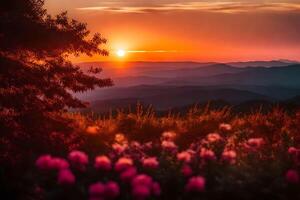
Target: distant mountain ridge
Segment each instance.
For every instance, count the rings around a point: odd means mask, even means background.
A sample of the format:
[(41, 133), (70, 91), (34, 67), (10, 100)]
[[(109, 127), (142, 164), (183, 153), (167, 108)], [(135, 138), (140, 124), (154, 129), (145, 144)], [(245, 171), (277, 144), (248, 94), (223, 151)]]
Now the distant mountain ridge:
[(163, 110), (175, 107), (179, 107), (195, 103), (199, 103), (208, 101), (213, 100), (223, 100), (235, 104), (247, 101), (259, 99), (260, 100), (267, 100), (272, 101), (269, 97), (255, 93), (247, 91), (232, 89), (215, 89), (213, 90), (200, 87), (185, 86), (181, 87), (165, 87), (139, 86), (137, 87), (129, 88), (125, 89), (125, 88), (117, 90), (113, 95), (111, 92), (110, 96), (115, 97), (110, 99), (108, 98), (91, 102), (91, 107), (94, 110), (106, 110), (101, 106), (117, 108), (115, 107), (127, 107), (123, 105), (135, 105), (138, 101), (144, 104), (152, 105), (159, 110)]
[(299, 64), (299, 62), (298, 61), (294, 61), (282, 59), (278, 60), (268, 61), (257, 61), (239, 62), (230, 62), (226, 64), (236, 67), (277, 67), (286, 66), (294, 64)]
[[(226, 69), (228, 73), (231, 71), (240, 71), (234, 68), (255, 67), (262, 67), (281, 66), (285, 66), (293, 64), (300, 64), (292, 61), (257, 61), (228, 63), (208, 62), (200, 63), (202, 62), (94, 62), (78, 63), (78, 66), (82, 67), (85, 70), (92, 66), (95, 67), (101, 67), (103, 70), (103, 76), (115, 78), (115, 77), (138, 76), (143, 76), (166, 77), (175, 77), (184, 75), (184, 73), (189, 73), (195, 71), (203, 74), (200, 76), (205, 76), (205, 72), (209, 73), (206, 75), (216, 75), (221, 73), (225, 73)], [(214, 69), (208, 69), (209, 67)], [(216, 72), (213, 71), (216, 70)]]
[[(282, 86), (294, 88), (300, 88), (300, 64), (295, 64), (287, 66), (275, 67), (254, 67), (238, 68), (223, 64), (215, 64), (202, 67), (185, 69), (160, 71), (157, 75), (147, 75), (135, 76), (115, 77), (115, 82), (117, 87), (121, 86), (125, 87), (144, 84), (150, 84), (154, 85), (158, 84), (163, 85), (197, 85), (201, 86), (218, 85), (247, 85), (270, 86)], [(169, 73), (169, 77), (165, 76)]]
[[(171, 62), (137, 62), (115, 65), (111, 63), (104, 68), (104, 72), (108, 70), (107, 76), (112, 75), (111, 77), (115, 83), (114, 87), (103, 89), (99, 89), (83, 94), (75, 94), (82, 99), (91, 102), (91, 108), (94, 110), (106, 110), (110, 108), (124, 107), (135, 104), (139, 101), (145, 104), (153, 104), (157, 109), (162, 110), (177, 107), (181, 108), (196, 103), (211, 101), (224, 101), (230, 104), (242, 104), (248, 106), (242, 102), (253, 102), (257, 105), (261, 103), (268, 105), (273, 102), (284, 102), (288, 100), (294, 104), (299, 99), (300, 93), (300, 64), (292, 61), (254, 61), (250, 62), (221, 63)], [(97, 65), (100, 63), (93, 63)]]
[[(196, 85), (249, 85), (272, 86), (284, 86), (294, 88), (300, 88), (300, 64), (292, 65), (280, 67), (262, 68), (264, 67), (253, 68), (247, 67), (249, 68), (243, 68), (244, 70), (240, 72), (236, 73), (229, 73), (221, 74), (213, 76), (199, 78), (199, 76), (189, 77), (191, 84)], [(174, 80), (175, 82), (179, 80)], [(170, 82), (167, 83), (170, 84)]]

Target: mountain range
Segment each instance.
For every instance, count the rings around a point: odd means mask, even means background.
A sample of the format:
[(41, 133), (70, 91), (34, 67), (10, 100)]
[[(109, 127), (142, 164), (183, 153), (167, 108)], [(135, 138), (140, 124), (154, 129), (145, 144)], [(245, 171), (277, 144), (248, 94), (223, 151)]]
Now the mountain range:
[(145, 62), (123, 63), (84, 63), (79, 64), (84, 70), (89, 66), (102, 66), (105, 77), (111, 77), (116, 86), (105, 89), (98, 89), (89, 93), (79, 94), (75, 94), (82, 99), (91, 102), (91, 106), (92, 110), (101, 111), (106, 111), (111, 108), (124, 107), (129, 105), (133, 105), (138, 101), (147, 104), (152, 104), (157, 110), (162, 110), (210, 101), (223, 100), (232, 104), (238, 104), (249, 101), (265, 101), (272, 102), (287, 101), (300, 95), (300, 64), (296, 62), (282, 60), (278, 61), (258, 61), (244, 62), (222, 63), (166, 62), (152, 63)]

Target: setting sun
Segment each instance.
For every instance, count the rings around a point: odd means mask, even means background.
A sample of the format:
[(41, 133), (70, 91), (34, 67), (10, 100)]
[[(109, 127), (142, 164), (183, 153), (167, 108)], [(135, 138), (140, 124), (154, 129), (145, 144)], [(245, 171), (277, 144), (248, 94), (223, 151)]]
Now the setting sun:
[(126, 52), (124, 50), (120, 49), (119, 50), (118, 49), (116, 53), (118, 57), (124, 57)]

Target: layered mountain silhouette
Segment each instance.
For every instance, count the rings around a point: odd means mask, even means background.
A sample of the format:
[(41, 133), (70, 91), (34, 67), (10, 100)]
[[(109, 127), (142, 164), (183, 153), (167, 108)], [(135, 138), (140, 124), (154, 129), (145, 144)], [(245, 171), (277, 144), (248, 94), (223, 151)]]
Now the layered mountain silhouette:
[[(212, 76), (202, 77), (196, 76), (198, 75), (188, 77), (190, 84), (195, 85), (250, 85), (273, 86), (284, 86), (289, 87), (296, 88), (300, 87), (300, 64), (295, 64), (292, 65), (280, 67), (264, 68), (266, 67), (245, 68), (240, 72), (232, 73), (228, 73), (220, 74)], [(176, 83), (178, 81), (187, 79), (179, 79), (177, 80), (172, 80), (173, 82), (168, 81), (168, 84)]]
[(219, 63), (169, 62), (165, 63), (161, 62), (157, 63), (138, 62), (121, 64), (125, 68), (120, 68), (120, 63), (113, 65), (113, 63), (89, 63), (79, 64), (83, 67), (91, 66), (102, 66), (106, 76), (110, 76), (115, 81), (115, 86), (107, 89), (100, 89), (89, 93), (81, 94), (80, 98), (90, 101), (93, 109), (101, 111), (113, 108), (134, 104), (139, 101), (145, 104), (151, 104), (155, 107), (160, 110), (178, 107), (182, 107), (196, 103), (211, 101), (222, 100), (232, 104), (240, 104), (244, 102), (277, 102), (286, 101), (295, 98), (300, 95), (300, 64), (292, 61), (261, 61), (226, 63)]

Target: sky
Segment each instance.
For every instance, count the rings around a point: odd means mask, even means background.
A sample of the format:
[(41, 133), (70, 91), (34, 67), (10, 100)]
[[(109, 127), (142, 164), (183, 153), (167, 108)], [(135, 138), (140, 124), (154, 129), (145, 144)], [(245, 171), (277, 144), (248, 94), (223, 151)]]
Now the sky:
[(77, 62), (94, 61), (196, 61), (200, 62), (213, 61), (227, 62), (232, 61), (267, 60), (287, 59), (300, 61), (300, 0), (216, 0), (204, 0), (200, 1), (194, 0), (45, 0), (46, 6), (49, 13), (54, 14), (67, 10), (71, 18), (87, 23), (92, 33), (99, 32), (109, 41), (104, 47), (111, 52), (109, 57), (96, 56), (90, 57), (82, 56), (72, 59)]

